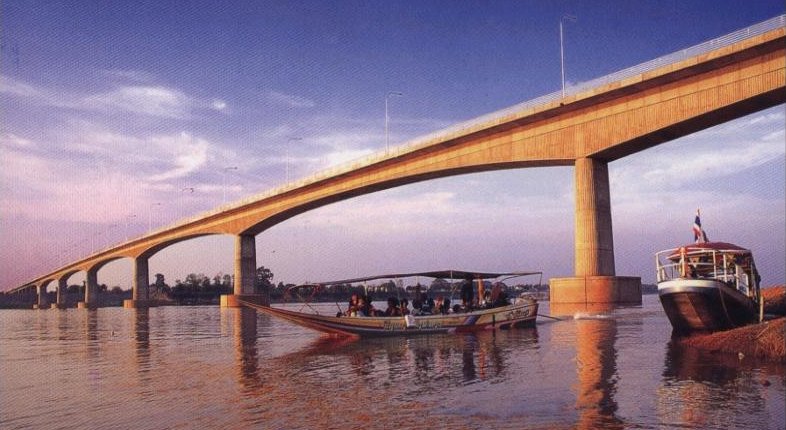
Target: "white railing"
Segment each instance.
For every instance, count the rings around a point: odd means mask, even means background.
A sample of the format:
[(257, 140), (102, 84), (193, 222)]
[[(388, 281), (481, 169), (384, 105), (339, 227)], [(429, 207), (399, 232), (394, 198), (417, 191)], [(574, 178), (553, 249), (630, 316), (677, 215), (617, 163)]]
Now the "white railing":
[[(739, 250), (691, 249), (674, 248), (656, 253), (656, 278), (658, 283), (678, 279), (709, 279), (721, 281), (750, 297), (756, 294), (757, 280), (752, 278), (757, 276), (749, 251)], [(747, 266), (743, 266), (738, 259), (741, 255), (751, 260)]]
[[(224, 205), (203, 214), (183, 220), (184, 224), (237, 207), (243, 206), (275, 195), (345, 173), (414, 151), (448, 139), (453, 136), (465, 134), (470, 131), (483, 129), (517, 115), (523, 111), (553, 102), (564, 98), (561, 90), (484, 115), (414, 139), (404, 144), (341, 164), (326, 169), (298, 180), (269, 190), (230, 204)], [(564, 97), (572, 96), (585, 91), (642, 74), (672, 64), (760, 35), (769, 31), (786, 26), (786, 14), (765, 21), (720, 37), (702, 43), (583, 83), (566, 88)]]

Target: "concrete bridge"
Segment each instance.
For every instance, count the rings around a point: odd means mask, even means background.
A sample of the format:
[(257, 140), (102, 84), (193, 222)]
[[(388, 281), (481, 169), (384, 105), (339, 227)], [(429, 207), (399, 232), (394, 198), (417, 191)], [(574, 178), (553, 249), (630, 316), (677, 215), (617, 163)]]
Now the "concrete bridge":
[(640, 277), (617, 276), (615, 269), (608, 171), (609, 162), (673, 139), (786, 102), (786, 16), (781, 16), (723, 37), (569, 89), (565, 95), (555, 93), (450, 128), (370, 158), (212, 211), (111, 247), (57, 269), (12, 290), (10, 294), (31, 294), (34, 290), (39, 298), (38, 307), (45, 307), (44, 294), (49, 283), (57, 283), (57, 301), (51, 307), (62, 307), (67, 278), (80, 271), (86, 272), (85, 296), (79, 307), (96, 307), (97, 273), (104, 265), (121, 258), (133, 259), (133, 298), (125, 304), (131, 308), (149, 305), (149, 281), (148, 260), (159, 251), (175, 243), (206, 235), (227, 234), (235, 236), (235, 294), (223, 297), (222, 304), (232, 306), (238, 296), (252, 295), (256, 267), (255, 236), (280, 222), (311, 209), (356, 196), (429, 179), (474, 172), (542, 166), (575, 166), (575, 276), (551, 280), (551, 300), (556, 303), (616, 303), (641, 301)]

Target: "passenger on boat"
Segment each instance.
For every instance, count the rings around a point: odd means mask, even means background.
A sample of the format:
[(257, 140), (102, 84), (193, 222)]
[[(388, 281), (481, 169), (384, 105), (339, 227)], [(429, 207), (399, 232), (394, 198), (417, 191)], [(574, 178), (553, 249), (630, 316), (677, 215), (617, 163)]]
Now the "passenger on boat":
[(400, 311), (402, 316), (410, 315), (410, 311), (408, 307), (408, 301), (406, 298), (402, 298), (400, 302)]
[(365, 296), (360, 296), (358, 299), (358, 305), (357, 309), (356, 316), (370, 316), (371, 314), (371, 308), (370, 303), (367, 302)]
[(421, 285), (418, 283), (415, 288), (413, 303), (413, 308), (415, 313), (420, 313), (422, 308), (423, 303), (422, 298)]
[(428, 293), (422, 293), (421, 298), (421, 302), (422, 304), (420, 309), (420, 313), (423, 314), (429, 315), (433, 313), (435, 308), (435, 304), (433, 299), (426, 294)]
[(506, 306), (510, 304), (508, 299), (507, 294), (502, 288), (501, 283), (496, 283), (493, 287), (491, 293), (491, 307), (497, 307)]
[(471, 310), (474, 294), (472, 283), (473, 281), (472, 277), (467, 277), (462, 284), (461, 289), (461, 293), (462, 304), (465, 310)]
[(401, 316), (403, 315), (401, 311), (399, 300), (395, 297), (389, 297), (387, 302), (388, 306), (384, 314), (386, 316)]
[(492, 307), (491, 292), (487, 290), (485, 290), (482, 297), (484, 298), (479, 302), (479, 307), (484, 308), (488, 308)]
[(358, 294), (352, 294), (348, 304), (348, 307), (346, 312), (346, 316), (357, 316), (357, 314), (359, 310), (359, 298)]
[(435, 311), (439, 313), (444, 315), (449, 313), (450, 309), (450, 298), (445, 298), (441, 295), (438, 295), (435, 304)]

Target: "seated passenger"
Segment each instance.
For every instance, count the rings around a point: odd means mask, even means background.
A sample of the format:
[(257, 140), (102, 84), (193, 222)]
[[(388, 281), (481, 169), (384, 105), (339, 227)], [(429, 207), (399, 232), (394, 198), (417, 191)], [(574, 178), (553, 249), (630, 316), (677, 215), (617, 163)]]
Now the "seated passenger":
[(422, 293), (421, 298), (422, 306), (421, 304), (420, 313), (423, 314), (432, 314), (432, 313), (434, 309), (434, 300), (429, 297), (426, 293)]
[(346, 313), (347, 316), (357, 316), (357, 313), (359, 309), (359, 296), (356, 294), (352, 294), (348, 304), (348, 307)]
[(399, 302), (397, 298), (393, 297), (389, 297), (387, 302), (388, 306), (384, 313), (384, 316), (402, 316)]
[(502, 286), (498, 283), (493, 287), (491, 295), (491, 299), (492, 307), (497, 307), (506, 306), (510, 304), (506, 292), (502, 290)]
[(473, 301), (474, 292), (472, 283), (474, 279), (470, 276), (465, 279), (462, 284), (461, 289), (461, 297), (463, 305), (465, 309), (469, 310)]
[(408, 306), (408, 300), (406, 299), (401, 299), (400, 304), (400, 311), (402, 316), (405, 316), (410, 314), (410, 312)]
[(420, 313), (422, 308), (423, 302), (421, 298), (423, 296), (419, 293), (416, 293), (415, 298), (414, 298), (412, 303), (413, 307), (415, 313)]
[(451, 300), (449, 298), (445, 298), (443, 301), (442, 306), (438, 309), (440, 309), (440, 313), (447, 315), (449, 312), (451, 308), (450, 307)]
[(481, 308), (487, 308), (491, 307), (492, 302), (491, 301), (491, 292), (489, 291), (484, 291), (483, 297), (481, 302), (480, 305)]
[(356, 316), (362, 316), (366, 317), (371, 315), (371, 308), (370, 304), (367, 303), (365, 297), (361, 296), (358, 300), (358, 304), (357, 309)]

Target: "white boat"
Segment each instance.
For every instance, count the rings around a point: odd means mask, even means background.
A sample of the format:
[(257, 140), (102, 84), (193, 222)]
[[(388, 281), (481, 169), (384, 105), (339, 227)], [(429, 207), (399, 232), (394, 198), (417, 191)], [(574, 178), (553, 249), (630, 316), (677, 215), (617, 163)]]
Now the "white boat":
[(763, 313), (760, 285), (760, 277), (757, 271), (751, 251), (730, 243), (720, 242), (702, 242), (662, 251), (656, 253), (658, 292), (661, 303), (675, 332), (680, 335), (695, 332), (711, 332), (725, 330), (760, 321)]

